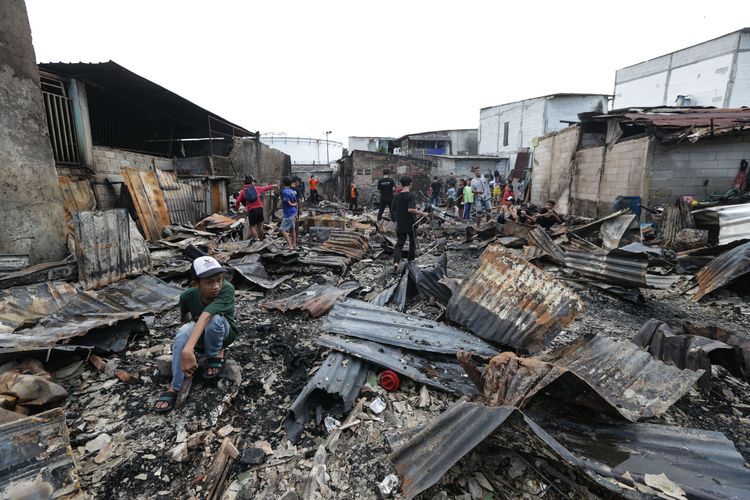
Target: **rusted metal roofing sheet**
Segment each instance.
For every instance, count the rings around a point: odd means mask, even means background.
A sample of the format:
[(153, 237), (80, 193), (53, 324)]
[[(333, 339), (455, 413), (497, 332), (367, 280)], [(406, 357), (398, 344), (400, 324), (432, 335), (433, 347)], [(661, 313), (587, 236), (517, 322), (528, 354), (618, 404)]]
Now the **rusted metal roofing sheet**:
[(706, 295), (717, 289), (726, 285), (733, 280), (750, 272), (750, 242), (749, 242), (732, 249), (722, 254), (699, 270), (696, 275), (696, 279), (698, 286), (697, 292), (692, 296), (692, 300), (696, 302)]
[(363, 361), (338, 352), (330, 353), (313, 377), (306, 385), (293, 403), (284, 422), (287, 438), (294, 443), (298, 441), (305, 425), (313, 418), (320, 419), (316, 421), (316, 425), (320, 425), (324, 415), (331, 415), (335, 417), (341, 417), (350, 411), (356, 400), (367, 378), (369, 370), (369, 365)]
[(186, 181), (180, 180), (179, 182), (174, 172), (168, 171), (164, 171), (157, 169), (155, 172), (162, 189), (172, 224), (192, 224), (200, 218), (204, 216), (204, 201), (202, 196), (199, 200), (194, 200), (194, 194), (193, 187)]
[(390, 309), (354, 299), (344, 299), (337, 302), (327, 317), (322, 327), (323, 331), (362, 339), (421, 352), (427, 352), (454, 355), (460, 351), (466, 351), (481, 355), (493, 356), (496, 350), (480, 339), (468, 333), (441, 323), (398, 312)]
[(408, 263), (407, 267), (410, 277), (415, 283), (420, 296), (427, 298), (431, 297), (441, 304), (446, 305), (451, 297), (452, 293), (451, 289), (446, 285), (440, 281), (447, 276), (447, 254), (443, 253), (438, 259), (435, 264), (431, 269), (420, 269), (419, 265), (415, 260)]
[(403, 481), (402, 488), (407, 499), (411, 499), (439, 481), (450, 468), (484, 441), (545, 459), (552, 465), (563, 469), (559, 472), (585, 485), (597, 497), (643, 498), (633, 492), (636, 485), (645, 491), (645, 474), (663, 474), (684, 489), (689, 498), (710, 498), (733, 499), (746, 498), (750, 489), (750, 473), (744, 465), (744, 460), (732, 443), (722, 433), (689, 428), (639, 423), (614, 424), (594, 421), (581, 422), (558, 415), (538, 412), (523, 412), (511, 406), (490, 407), (461, 400), (424, 427), (408, 433), (406, 442), (398, 444), (390, 457)]
[(603, 336), (596, 335), (589, 338), (581, 338), (562, 348), (551, 352), (544, 360), (570, 372), (590, 386), (600, 397), (599, 402), (592, 398), (588, 401), (579, 401), (580, 404), (605, 412), (610, 412), (614, 409), (625, 418), (632, 421), (661, 415), (687, 392), (703, 374), (703, 370), (682, 370), (657, 360), (630, 341), (618, 342)]
[(154, 172), (155, 172), (157, 178), (160, 186), (164, 191), (169, 190), (180, 190), (181, 186), (177, 180), (176, 173), (172, 171), (165, 171), (157, 168)]
[(142, 229), (147, 240), (154, 241), (161, 239), (164, 227), (170, 224), (169, 214), (164, 195), (155, 173), (149, 170), (141, 170), (130, 168), (122, 168), (121, 172), (132, 201)]
[(314, 249), (318, 251), (339, 254), (357, 260), (364, 258), (367, 254), (371, 253), (371, 248), (368, 239), (360, 233), (352, 231), (333, 231), (325, 242)]
[(38, 324), (32, 328), (20, 330), (7, 334), (0, 333), (0, 353), (4, 349), (35, 349), (51, 347), (60, 342), (67, 342), (73, 337), (83, 335), (96, 328), (113, 325), (122, 320), (138, 318), (150, 313), (156, 313), (175, 306), (183, 289), (165, 282), (149, 275), (144, 274), (132, 280), (118, 282), (96, 291), (87, 291), (77, 294), (59, 310), (39, 320)]
[(561, 247), (555, 243), (542, 227), (536, 227), (533, 229), (528, 231), (527, 241), (537, 247), (554, 262), (560, 265), (565, 265), (565, 254)]
[(52, 282), (11, 288), (0, 292), (0, 333), (9, 333), (26, 324), (31, 323), (58, 310), (79, 293), (77, 288), (72, 284), (64, 282)]
[(565, 263), (567, 267), (588, 278), (614, 284), (638, 288), (647, 286), (646, 275), (648, 264), (648, 259), (646, 255), (614, 250), (607, 253), (599, 253), (568, 250), (565, 254)]
[(693, 370), (701, 369), (705, 372), (698, 382), (705, 391), (710, 389), (711, 368), (712, 364), (718, 364), (723, 366), (734, 375), (744, 379), (743, 360), (741, 351), (723, 342), (702, 336), (691, 335), (673, 331), (667, 324), (652, 318), (644, 324), (631, 341), (635, 344), (644, 348), (655, 358), (681, 368), (685, 368)]
[(455, 358), (441, 357), (437, 359), (429, 359), (404, 349), (395, 348), (384, 344), (358, 339), (348, 339), (327, 335), (321, 335), (316, 342), (321, 346), (339, 351), (365, 360), (375, 365), (392, 370), (415, 381), (446, 392), (453, 392), (460, 395), (472, 396), (476, 395), (477, 391)]
[(350, 258), (340, 255), (312, 255), (308, 254), (299, 258), (298, 263), (306, 265), (315, 266), (330, 267), (338, 269), (340, 275), (345, 274), (351, 262)]
[(524, 352), (538, 352), (547, 341), (545, 336), (569, 323), (583, 307), (582, 302), (573, 290), (551, 275), (537, 268), (499, 245), (491, 245), (483, 253), (475, 270), (462, 281), (458, 290), (453, 293), (446, 310), (448, 319), (464, 326), (480, 338)]
[(319, 317), (329, 311), (339, 297), (346, 295), (350, 293), (360, 285), (356, 282), (344, 282), (338, 286), (315, 284), (303, 291), (285, 298), (272, 301), (265, 302), (260, 306), (268, 310), (277, 310), (283, 313), (291, 311), (306, 312), (313, 318)]
[(56, 409), (0, 425), (0, 498), (45, 498), (66, 499), (81, 498), (83, 494), (81, 489), (75, 464), (73, 460), (65, 414), (62, 409)]
[(235, 228), (243, 224), (245, 220), (241, 218), (237, 219), (220, 214), (216, 213), (206, 217), (197, 223), (196, 226), (198, 229), (207, 230), (215, 229), (220, 230), (225, 230)]
[(709, 231), (709, 241), (716, 241), (718, 238), (718, 244), (724, 244), (739, 240), (750, 240), (750, 203), (736, 205), (720, 206), (696, 210), (692, 212), (693, 217), (697, 228), (704, 229)]
[(137, 275), (150, 270), (151, 265), (150, 252), (132, 220), (125, 209), (115, 209), (103, 211), (74, 212), (72, 215), (79, 279), (86, 289), (98, 288), (127, 277)]

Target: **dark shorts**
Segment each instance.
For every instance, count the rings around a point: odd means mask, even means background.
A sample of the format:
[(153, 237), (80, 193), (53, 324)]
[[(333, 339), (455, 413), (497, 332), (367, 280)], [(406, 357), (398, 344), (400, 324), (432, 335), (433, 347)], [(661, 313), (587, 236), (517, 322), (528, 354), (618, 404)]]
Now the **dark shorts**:
[(253, 226), (262, 223), (264, 220), (264, 214), (262, 206), (261, 208), (257, 208), (251, 209), (248, 213), (248, 221), (249, 225)]

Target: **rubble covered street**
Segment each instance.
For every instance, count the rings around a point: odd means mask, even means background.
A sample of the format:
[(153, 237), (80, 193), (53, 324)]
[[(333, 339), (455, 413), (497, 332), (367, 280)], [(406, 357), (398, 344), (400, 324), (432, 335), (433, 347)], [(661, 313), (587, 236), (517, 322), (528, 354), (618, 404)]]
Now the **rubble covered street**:
[[(84, 8), (67, 17), (33, 0), (32, 23), (24, 0), (0, 2), (0, 416), (0, 499), (425, 499), (750, 499), (750, 187), (747, 183), (750, 27), (616, 71), (614, 94), (556, 93), (480, 109), (479, 128), (408, 132), (392, 137), (351, 136), (346, 149), (326, 125), (323, 139), (249, 130), (114, 62), (38, 62), (33, 43), (69, 45), (45, 20), (78, 35)], [(189, 81), (220, 105), (225, 94), (237, 94), (223, 109), (271, 125), (258, 100), (269, 100), (280, 120), (326, 119), (381, 126), (363, 96), (384, 107), (389, 123), (421, 123), (404, 113), (404, 100), (366, 86), (383, 72), (305, 79), (306, 92), (325, 108), (301, 108), (277, 96), (289, 68), (268, 64), (284, 47), (266, 50), (267, 5), (252, 6), (253, 30), (246, 30), (247, 9), (241, 4), (210, 9), (219, 24), (181, 4), (178, 22), (163, 22), (160, 5), (143, 9), (110, 4), (104, 11), (129, 29), (134, 11), (147, 34), (157, 19), (160, 33), (124, 60), (154, 62), (149, 73), (190, 67)], [(187, 33), (193, 16), (205, 38), (233, 47), (255, 47), (251, 77), (216, 44), (167, 46)], [(315, 24), (314, 37), (283, 21), (285, 36), (314, 54), (334, 25)], [(546, 51), (529, 50), (540, 62), (524, 66), (523, 86), (551, 61)], [(470, 58), (460, 64), (478, 73), (475, 81), (501, 81)], [(320, 83), (325, 82), (356, 114), (342, 114)], [(108, 52), (107, 38), (122, 40), (113, 26), (109, 37), (85, 32)], [(270, 93), (256, 75), (281, 75)], [(394, 49), (365, 50), (352, 40), (360, 54), (393, 54)], [(355, 98), (341, 91), (341, 80), (363, 94)], [(210, 74), (195, 62), (203, 59), (222, 70)], [(442, 77), (429, 84), (443, 94)]]

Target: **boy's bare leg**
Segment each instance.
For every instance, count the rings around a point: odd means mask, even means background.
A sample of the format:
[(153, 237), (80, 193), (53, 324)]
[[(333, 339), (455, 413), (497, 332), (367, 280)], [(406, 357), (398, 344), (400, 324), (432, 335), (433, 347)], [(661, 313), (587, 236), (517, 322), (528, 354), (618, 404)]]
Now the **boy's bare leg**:
[(291, 239), (289, 233), (285, 231), (281, 231), (281, 233), (283, 237), (287, 243), (287, 246), (291, 249), (293, 248), (293, 244)]
[(256, 230), (257, 230), (259, 236), (259, 240), (263, 240), (265, 236), (263, 226), (263, 221), (256, 226)]

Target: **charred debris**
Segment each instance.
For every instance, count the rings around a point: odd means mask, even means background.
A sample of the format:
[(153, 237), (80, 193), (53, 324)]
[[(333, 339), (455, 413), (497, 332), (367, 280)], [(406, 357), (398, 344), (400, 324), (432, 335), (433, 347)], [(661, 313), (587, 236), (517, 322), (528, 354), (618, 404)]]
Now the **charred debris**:
[[(749, 204), (693, 210), (682, 202), (658, 210), (657, 223), (642, 224), (626, 209), (594, 221), (572, 217), (548, 230), (512, 222), (475, 227), (438, 208), (417, 230), (419, 258), (396, 270), (393, 266), (394, 225), (367, 209), (354, 212), (327, 200), (302, 210), (300, 249), (287, 250), (272, 221), (265, 241), (242, 240), (244, 218), (216, 213), (193, 225), (159, 220), (158, 189), (139, 199), (138, 226), (154, 226), (145, 239), (126, 210), (68, 211), (71, 255), (65, 260), (0, 275), (0, 432), (3, 436), (0, 496), (108, 497), (189, 498), (537, 498), (746, 498), (750, 493), (750, 390), (746, 378), (750, 360), (746, 273), (750, 272), (750, 225), (731, 219), (731, 235), (723, 235), (726, 219), (709, 213), (749, 213)], [(236, 287), (240, 336), (217, 384), (196, 378), (179, 408), (166, 416), (151, 413), (152, 402), (169, 376), (178, 295), (188, 285), (191, 260), (209, 253), (226, 266)], [(63, 269), (51, 281), (45, 269)]]

